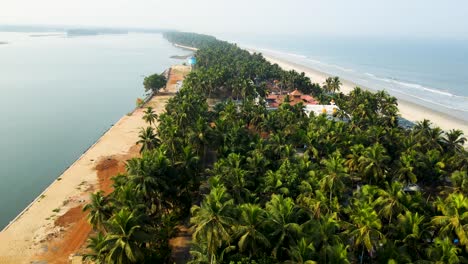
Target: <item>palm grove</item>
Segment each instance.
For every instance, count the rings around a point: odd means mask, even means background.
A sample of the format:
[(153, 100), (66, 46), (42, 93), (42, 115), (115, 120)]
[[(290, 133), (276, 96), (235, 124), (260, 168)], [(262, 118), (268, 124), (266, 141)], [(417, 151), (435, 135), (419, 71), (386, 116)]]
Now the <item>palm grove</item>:
[[(233, 45), (208, 36), (189, 33), (170, 32), (164, 35), (169, 41), (199, 48), (196, 54), (198, 65), (187, 77), (180, 92), (167, 103), (165, 113), (157, 117), (150, 108), (146, 110), (145, 119), (149, 126), (141, 131), (142, 156), (128, 161), (126, 173), (115, 177), (112, 194), (95, 193), (86, 209), (96, 234), (89, 240), (90, 258), (99, 263), (171, 263), (168, 240), (175, 235), (175, 227), (189, 218), (193, 233), (190, 263), (463, 263), (467, 261), (468, 233), (468, 155), (463, 146), (465, 139), (459, 130), (444, 132), (425, 119), (410, 129), (399, 127), (397, 101), (385, 92), (374, 93), (357, 88), (348, 95), (339, 93), (339, 79), (329, 79), (322, 87), (296, 71), (286, 71), (269, 63), (259, 54), (252, 54)], [(275, 81), (285, 90), (296, 88), (326, 103), (333, 99), (341, 109), (332, 119), (324, 115), (306, 117), (300, 105), (283, 104), (275, 111), (268, 111), (263, 100), (254, 100), (264, 96)], [(213, 107), (208, 107), (207, 98), (222, 101)]]

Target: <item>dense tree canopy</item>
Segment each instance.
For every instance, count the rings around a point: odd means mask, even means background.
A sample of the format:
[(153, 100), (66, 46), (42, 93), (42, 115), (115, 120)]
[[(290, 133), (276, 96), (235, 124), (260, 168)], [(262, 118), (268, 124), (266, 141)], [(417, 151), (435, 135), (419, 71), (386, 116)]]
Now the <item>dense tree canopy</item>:
[[(323, 100), (334, 99), (342, 111), (334, 117), (323, 115), (306, 117), (300, 105), (283, 104), (275, 111), (268, 111), (263, 100), (255, 100), (258, 94), (267, 93), (267, 84), (273, 80), (308, 87), (311, 80), (294, 73), (300, 80), (284, 76), (288, 73), (269, 63), (259, 54), (251, 54), (225, 42), (206, 43), (200, 35), (197, 54), (200, 64), (188, 77), (179, 93), (168, 102), (165, 113), (157, 117), (159, 125), (154, 134), (148, 118), (149, 130), (143, 129), (140, 142), (145, 146), (141, 157), (128, 161), (127, 173), (114, 177), (114, 191), (106, 196), (98, 192), (86, 208), (90, 213), (90, 222), (96, 227), (96, 235), (90, 239), (91, 258), (104, 263), (170, 263), (168, 241), (173, 234), (174, 226), (189, 217), (193, 233), (190, 263), (466, 263), (468, 259), (468, 155), (463, 146), (465, 140), (462, 133), (456, 130), (444, 132), (425, 119), (411, 128), (399, 127), (397, 100), (384, 92), (374, 93), (357, 88), (348, 95), (341, 94), (337, 88), (322, 94)], [(215, 97), (223, 101), (210, 108), (207, 103), (207, 97)], [(178, 33), (170, 39), (176, 43), (183, 33)], [(197, 38), (192, 34), (186, 38)]]
[(167, 81), (164, 75), (160, 74), (154, 74), (144, 78), (144, 82), (143, 83), (145, 90), (146, 91), (151, 91), (155, 93), (156, 93), (162, 88), (165, 86)]
[(208, 47), (212, 45), (216, 45), (219, 41), (215, 37), (207, 35), (193, 33), (187, 32), (180, 32), (171, 31), (163, 33), (165, 34), (162, 35), (170, 42), (189, 47), (204, 48)]

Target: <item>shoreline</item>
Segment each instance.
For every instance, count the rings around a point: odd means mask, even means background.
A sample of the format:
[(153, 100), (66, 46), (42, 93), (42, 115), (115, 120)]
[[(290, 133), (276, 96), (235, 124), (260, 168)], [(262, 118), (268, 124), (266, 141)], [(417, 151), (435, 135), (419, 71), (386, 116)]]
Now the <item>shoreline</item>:
[[(0, 231), (0, 263), (67, 263), (77, 253), (81, 252), (92, 229), (87, 220), (87, 213), (82, 211), (83, 206), (89, 201), (91, 193), (99, 190), (108, 191), (112, 184), (110, 178), (118, 174), (109, 167), (114, 163), (123, 168), (126, 161), (131, 158), (139, 155), (136, 143), (141, 127), (147, 126), (143, 119), (145, 107), (135, 109), (131, 115), (124, 115), (47, 187), (24, 209)], [(189, 68), (185, 66), (172, 66), (171, 74), (166, 88), (163, 92), (149, 98), (145, 106), (151, 106), (158, 115), (165, 111), (165, 104), (175, 94), (177, 81), (184, 77)], [(110, 174), (106, 176), (101, 176), (100, 172)]]
[[(411, 102), (407, 99), (397, 98), (399, 114), (402, 118), (414, 123), (428, 119), (436, 126), (440, 127), (443, 131), (448, 131), (452, 129), (458, 129), (462, 131), (465, 137), (468, 137), (468, 123), (461, 119), (449, 115), (436, 110), (431, 109), (421, 105)], [(268, 61), (273, 64), (277, 64), (285, 70), (295, 70), (300, 73), (303, 72), (311, 79), (312, 83), (318, 83), (322, 85), (328, 77), (333, 77), (333, 76), (310, 67), (300, 64), (269, 54), (267, 55), (261, 51), (253, 48), (242, 48), (251, 53), (260, 53)], [(347, 94), (357, 86), (363, 89), (375, 92), (374, 90), (364, 86), (355, 84), (355, 83), (345, 79), (340, 79), (342, 83), (341, 92)], [(177, 44), (173, 43), (174, 46), (184, 49), (193, 51), (197, 51), (197, 48)]]
[[(96, 146), (109, 131), (118, 123), (123, 119), (121, 117), (118, 121), (107, 129), (107, 130), (102, 133), (96, 141), (83, 151), (83, 153), (72, 163), (68, 166), (61, 172), (58, 174), (57, 178), (50, 183), (42, 192), (38, 194), (36, 198), (33, 200), (9, 222), (6, 226), (0, 229), (0, 233), (4, 232), (26, 212), (27, 212), (30, 207), (34, 205), (37, 201), (41, 199), (46, 192), (50, 189), (57, 180), (59, 178), (64, 174), (83, 158), (92, 148)], [(152, 91), (150, 94), (146, 96), (144, 100), (145, 104), (155, 95)], [(140, 107), (135, 107), (131, 112), (132, 114), (136, 112)]]
[[(446, 131), (453, 129), (461, 129), (467, 137), (468, 135), (468, 123), (463, 120), (457, 118), (433, 109), (428, 108), (418, 104), (410, 102), (409, 100), (402, 98), (397, 98), (399, 113), (401, 117), (409, 121), (414, 122), (422, 121), (424, 119), (428, 119), (435, 125)], [(313, 83), (318, 83), (322, 85), (326, 78), (330, 77), (332, 76), (307, 66), (283, 59), (284, 58), (278, 58), (270, 54), (267, 55), (258, 50), (252, 49), (245, 49), (251, 52), (261, 53), (265, 59), (271, 63), (277, 64), (282, 68), (286, 70), (295, 70), (299, 72), (303, 72), (310, 78)], [(357, 85), (351, 81), (339, 78), (343, 84), (340, 91), (346, 94), (353, 90)], [(374, 90), (364, 86), (359, 85), (360, 88), (367, 90), (374, 91)]]
[(181, 45), (174, 43), (173, 44), (174, 46), (182, 49), (193, 51), (197, 51), (198, 49), (193, 47)]

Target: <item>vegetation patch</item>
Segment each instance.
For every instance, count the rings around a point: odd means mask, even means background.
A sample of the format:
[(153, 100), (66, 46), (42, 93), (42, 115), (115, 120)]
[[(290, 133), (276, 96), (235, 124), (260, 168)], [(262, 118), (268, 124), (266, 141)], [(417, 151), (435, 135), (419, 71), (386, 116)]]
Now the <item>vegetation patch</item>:
[[(315, 84), (302, 73), (287, 72), (269, 63), (259, 54), (251, 54), (233, 45), (208, 36), (190, 33), (173, 32), (164, 34), (172, 42), (197, 48), (197, 65), (184, 81), (183, 87), (167, 104), (165, 113), (155, 117), (153, 109), (146, 109), (144, 118), (148, 125), (141, 130), (138, 143), (142, 146), (141, 157), (128, 160), (125, 173), (114, 176), (114, 191), (107, 195), (102, 192), (95, 192), (83, 210), (89, 212), (89, 220), (97, 232), (89, 241), (87, 258), (102, 263), (171, 263), (169, 241), (176, 233), (174, 228), (189, 219), (193, 232), (189, 263), (463, 263), (468, 257), (468, 155), (463, 146), (466, 140), (460, 130), (442, 131), (426, 119), (409, 128), (399, 127), (397, 100), (384, 92), (373, 93), (356, 87), (348, 96), (339, 92), (340, 80), (332, 77), (324, 84)], [(273, 111), (268, 108), (264, 98), (276, 89), (289, 92), (297, 89), (324, 104), (334, 101), (340, 110), (332, 116), (324, 114), (306, 116), (302, 103), (293, 105), (286, 101)], [(209, 109), (206, 98), (215, 98), (222, 101)]]

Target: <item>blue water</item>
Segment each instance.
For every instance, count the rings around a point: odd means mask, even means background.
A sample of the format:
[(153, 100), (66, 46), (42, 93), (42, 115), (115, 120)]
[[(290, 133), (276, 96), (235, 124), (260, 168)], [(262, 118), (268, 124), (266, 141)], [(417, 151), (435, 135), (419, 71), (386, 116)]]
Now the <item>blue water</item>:
[(137, 97), (144, 97), (144, 90), (142, 86), (143, 76), (161, 72), (178, 61), (168, 58), (172, 55), (184, 53), (163, 39), (161, 35), (142, 34), (106, 35), (69, 38), (65, 36), (32, 37), (27, 33), (8, 33), (0, 32), (0, 42), (9, 42), (0, 46), (0, 229), (4, 226), (35, 198), (109, 128), (124, 115), (133, 110)]
[(387, 39), (339, 37), (257, 35), (253, 36), (243, 35), (226, 35), (219, 37), (233, 40), (242, 46), (259, 48), (263, 53), (280, 57), (353, 82), (361, 86), (376, 90), (384, 89), (398, 98), (414, 102), (421, 105), (453, 116), (468, 122), (468, 45), (466, 40), (432, 39)]

